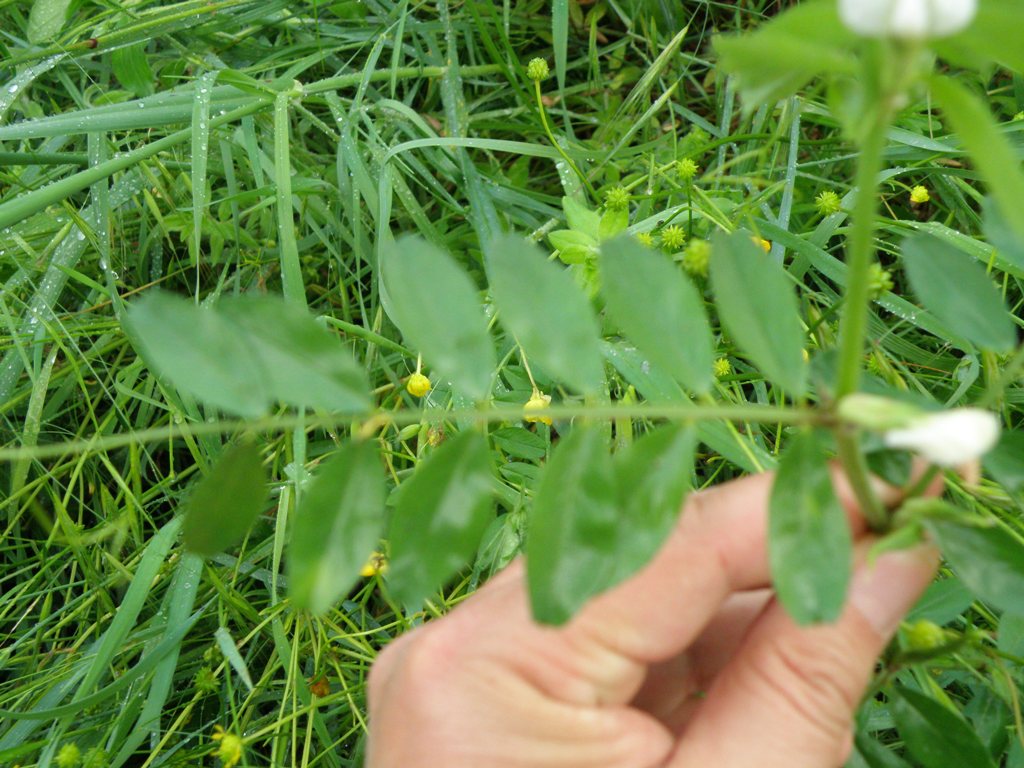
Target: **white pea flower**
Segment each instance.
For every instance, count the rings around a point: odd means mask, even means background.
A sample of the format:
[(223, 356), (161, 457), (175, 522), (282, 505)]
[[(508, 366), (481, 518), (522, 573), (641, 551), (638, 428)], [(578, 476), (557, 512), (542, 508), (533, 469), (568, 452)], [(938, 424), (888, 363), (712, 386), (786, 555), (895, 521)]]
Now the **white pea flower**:
[(944, 467), (956, 467), (981, 457), (995, 445), (999, 437), (1000, 425), (996, 416), (990, 412), (975, 408), (962, 408), (924, 415), (905, 427), (890, 430), (883, 435), (887, 447), (915, 451), (932, 463)]
[(905, 39), (919, 39), (948, 36), (963, 30), (972, 22), (977, 10), (977, 0), (839, 0), (839, 13), (843, 23), (857, 34), (869, 37), (891, 37)]

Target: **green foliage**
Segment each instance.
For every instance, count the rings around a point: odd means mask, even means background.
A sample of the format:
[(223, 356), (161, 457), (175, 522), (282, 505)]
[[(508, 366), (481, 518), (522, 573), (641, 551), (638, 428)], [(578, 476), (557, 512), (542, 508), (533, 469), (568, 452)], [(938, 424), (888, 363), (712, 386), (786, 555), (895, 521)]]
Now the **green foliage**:
[(401, 486), (395, 509), (388, 530), (392, 559), (389, 574), (389, 583), (396, 596), (409, 606), (416, 607), (442, 583), (463, 568), (478, 546), (491, 517), (491, 470), (485, 442), (478, 433), (467, 431), (447, 442), (428, 458), (414, 476)]
[(227, 450), (210, 472), (195, 488), (187, 502), (183, 532), (184, 544), (191, 550), (201, 555), (212, 556), (233, 545), (245, 535), (263, 509), (267, 499), (267, 478), (258, 448), (251, 441), (243, 441)]
[(952, 764), (974, 768), (993, 768), (994, 764), (979, 737), (965, 720), (943, 705), (919, 692), (901, 687), (893, 704), (893, 716), (906, 743), (908, 751), (926, 768), (945, 768)]
[(1017, 613), (1024, 613), (1024, 540), (998, 525), (978, 525), (954, 519), (932, 519), (926, 525), (940, 546), (945, 557), (954, 567), (959, 577), (977, 597), (1001, 609)]
[(535, 619), (546, 624), (563, 624), (609, 580), (618, 547), (618, 509), (605, 440), (600, 430), (592, 427), (576, 427), (560, 444), (554, 452), (538, 489), (529, 524), (526, 547), (528, 553), (527, 576), (530, 598)]
[(202, 306), (168, 294), (152, 293), (132, 306), (128, 314), (130, 328), (143, 354), (156, 370), (178, 388), (234, 415), (253, 417), (264, 414), (275, 401), (335, 411), (364, 411), (368, 406), (365, 375), (339, 340), (302, 312), (290, 308), (278, 299), (249, 297), (221, 301), (216, 307)]
[(820, 435), (810, 429), (794, 437), (782, 458), (770, 498), (768, 546), (773, 585), (780, 600), (794, 619), (801, 624), (835, 621), (843, 608), (852, 570), (852, 543), (846, 513), (835, 494), (824, 445)]
[(592, 311), (585, 297), (566, 272), (545, 260), (539, 249), (524, 242), (521, 237), (505, 235), (485, 245), (492, 295), (500, 313), (501, 322), (522, 346), (529, 358), (540, 366), (551, 376), (584, 393), (593, 393), (599, 390), (604, 379), (599, 346), (600, 333)]
[(603, 280), (603, 291), (610, 317), (645, 355), (694, 392), (705, 393), (710, 387), (712, 379), (713, 351), (711, 334), (700, 295), (681, 271), (662, 256), (642, 246), (631, 238), (620, 238), (604, 244), (601, 249), (601, 269)]
[(904, 241), (902, 250), (904, 263), (912, 288), (925, 306), (954, 331), (979, 346), (1002, 352), (1012, 349), (1015, 343), (1016, 335), (1013, 322), (997, 289), (981, 267), (951, 246), (933, 237), (922, 235)]
[(377, 544), (384, 529), (384, 485), (379, 473), (379, 456), (373, 443), (356, 441), (347, 444), (320, 466), (302, 497), (295, 514), (288, 552), (288, 579), (290, 596), (297, 606), (306, 607), (317, 613), (326, 613), (341, 596), (349, 592)]
[(744, 353), (794, 397), (803, 394), (806, 384), (806, 365), (803, 358), (803, 336), (797, 302), (790, 282), (783, 268), (752, 241), (750, 233), (739, 232), (728, 236), (719, 236), (714, 240), (710, 274), (716, 302), (724, 325)]
[(423, 352), (428, 364), (436, 368), (440, 375), (451, 380), (456, 389), (475, 400), (485, 400), (490, 388), (492, 371), (495, 365), (493, 345), (489, 337), (474, 286), (449, 256), (436, 247), (416, 238), (406, 237), (385, 248), (382, 255), (381, 276), (384, 288), (389, 296), (392, 318), (412, 346)]

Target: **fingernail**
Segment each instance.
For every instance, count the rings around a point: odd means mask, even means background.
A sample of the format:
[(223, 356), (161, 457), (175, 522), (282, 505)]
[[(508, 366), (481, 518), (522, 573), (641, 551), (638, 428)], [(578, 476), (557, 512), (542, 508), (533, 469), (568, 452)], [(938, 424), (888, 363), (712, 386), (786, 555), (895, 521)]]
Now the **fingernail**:
[(913, 605), (931, 580), (937, 565), (937, 554), (933, 548), (926, 546), (919, 546), (912, 549), (896, 551), (883, 554), (872, 563), (860, 563), (854, 576), (850, 594), (850, 601), (881, 636), (887, 639), (894, 633), (901, 619)]

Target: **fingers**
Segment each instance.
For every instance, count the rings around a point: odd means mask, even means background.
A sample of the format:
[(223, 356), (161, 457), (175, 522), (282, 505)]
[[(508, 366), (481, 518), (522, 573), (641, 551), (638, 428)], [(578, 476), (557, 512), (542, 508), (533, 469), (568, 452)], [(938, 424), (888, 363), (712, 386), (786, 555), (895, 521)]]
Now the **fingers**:
[(702, 633), (686, 652), (649, 668), (641, 689), (632, 701), (632, 705), (655, 716), (672, 732), (676, 733), (701, 701), (704, 694), (720, 671), (725, 667), (742, 643), (751, 624), (761, 614), (773, 593), (768, 588), (732, 595)]
[(756, 764), (762, 768), (829, 768), (842, 764), (847, 756), (852, 717), (872, 673), (877, 658), (899, 622), (931, 580), (939, 560), (933, 549), (923, 546), (916, 549), (884, 554), (871, 567), (861, 562), (856, 571), (846, 609), (835, 624), (798, 628), (778, 604), (772, 604), (751, 628), (745, 642), (718, 678), (687, 726), (685, 736), (669, 765), (673, 768), (694, 768), (714, 765), (720, 768), (739, 768)]
[(579, 707), (542, 693), (502, 661), (475, 649), (473, 639), (443, 620), (406, 636), (415, 640), (386, 649), (371, 671), (368, 689), (370, 723), (366, 764), (375, 768), (431, 768), (437, 764), (452, 768), (472, 768), (483, 765), (493, 768), (660, 768), (674, 747), (674, 738), (657, 720), (637, 710), (624, 707)]

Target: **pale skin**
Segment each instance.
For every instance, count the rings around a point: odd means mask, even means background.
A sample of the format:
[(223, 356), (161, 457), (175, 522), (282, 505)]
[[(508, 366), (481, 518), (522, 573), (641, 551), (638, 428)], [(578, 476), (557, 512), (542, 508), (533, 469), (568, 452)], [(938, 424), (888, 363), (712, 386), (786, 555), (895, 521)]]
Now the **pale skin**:
[[(847, 486), (836, 476), (835, 484), (856, 538), (857, 564), (847, 605), (836, 623), (811, 627), (795, 626), (772, 596), (766, 547), (767, 510), (772, 474), (744, 478), (691, 496), (672, 535), (652, 562), (627, 582), (590, 602), (565, 628), (539, 627), (530, 617), (522, 560), (516, 562), (444, 617), (397, 639), (381, 653), (370, 673), (367, 768), (480, 768), (712, 768), (836, 768), (844, 763), (852, 748), (852, 720), (882, 650), (936, 571), (939, 555), (928, 546), (883, 555), (867, 565), (865, 554), (872, 540)], [(878, 483), (879, 494), (889, 506), (899, 502), (899, 490)]]

